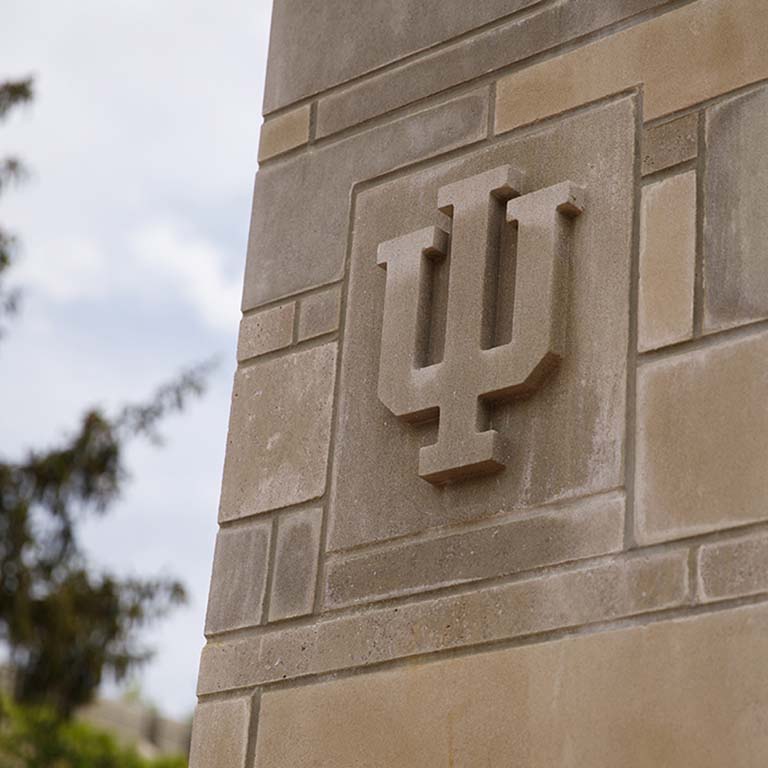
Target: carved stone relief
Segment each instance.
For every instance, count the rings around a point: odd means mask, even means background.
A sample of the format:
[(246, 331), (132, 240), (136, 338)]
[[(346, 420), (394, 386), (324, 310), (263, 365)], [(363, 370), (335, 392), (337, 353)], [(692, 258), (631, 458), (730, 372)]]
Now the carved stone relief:
[(546, 124), (520, 138), (510, 138), (376, 185), (356, 194), (352, 238), (329, 511), (329, 547), (337, 550), (622, 487), (628, 335), (627, 303), (631, 258), (636, 110), (634, 97), (622, 98)]
[[(419, 475), (430, 482), (440, 484), (500, 471), (505, 467), (499, 432), (489, 427), (490, 403), (531, 395), (560, 361), (565, 347), (569, 231), (563, 223), (581, 214), (583, 191), (569, 180), (517, 198), (523, 187), (523, 174), (507, 164), (440, 188), (437, 207), (446, 217), (442, 225), (425, 228), (380, 244), (377, 263), (387, 271), (378, 389), (379, 398), (393, 414), (408, 422), (440, 418), (437, 443), (420, 448)], [(418, 357), (429, 342), (431, 302), (428, 273), (434, 261), (446, 260), (450, 254), (443, 360), (421, 366)], [(513, 304), (511, 338), (501, 344), (497, 334), (495, 301)], [(512, 261), (513, 278), (506, 287), (500, 277), (502, 261)], [(503, 238), (504, 220), (516, 230), (514, 238)], [(517, 240), (516, 254), (500, 253), (503, 244), (510, 247), (512, 239)]]

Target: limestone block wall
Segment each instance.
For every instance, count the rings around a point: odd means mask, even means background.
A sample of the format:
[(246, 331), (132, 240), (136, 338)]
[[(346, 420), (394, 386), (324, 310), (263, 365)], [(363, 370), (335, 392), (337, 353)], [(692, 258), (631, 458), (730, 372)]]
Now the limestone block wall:
[[(761, 767), (768, 763), (768, 186), (768, 4), (761, 0), (491, 0), (481, 3), (439, 0), (275, 0), (261, 142), (246, 267), (238, 354), (191, 759), (192, 768), (571, 766)], [(455, 435), (459, 417), (493, 447), (478, 460), (464, 439), (450, 443), (455, 466), (432, 475), (423, 470), (424, 448)], [(525, 357), (534, 343), (544, 345), (541, 366), (513, 382), (513, 365), (487, 361)], [(528, 281), (545, 255), (554, 264), (546, 295)], [(545, 337), (520, 331), (532, 312), (558, 330)], [(566, 182), (579, 202), (539, 203)], [(477, 286), (470, 265), (485, 272)]]

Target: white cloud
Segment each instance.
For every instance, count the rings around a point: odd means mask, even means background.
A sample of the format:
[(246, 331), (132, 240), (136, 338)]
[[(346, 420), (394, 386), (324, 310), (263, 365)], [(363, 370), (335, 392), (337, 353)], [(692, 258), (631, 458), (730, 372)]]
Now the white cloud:
[(213, 244), (181, 233), (178, 228), (169, 222), (158, 222), (141, 228), (131, 240), (138, 264), (142, 270), (163, 281), (176, 296), (182, 295), (197, 310), (204, 321), (213, 328), (230, 331), (237, 327), (241, 288), (241, 278), (234, 279), (224, 274), (222, 267), (225, 261), (224, 257)]
[(97, 243), (86, 236), (61, 237), (55, 241), (45, 241), (36, 247), (34, 255), (19, 259), (17, 266), (12, 275), (16, 284), (29, 288), (41, 290), (47, 297), (61, 301), (75, 301), (85, 298), (91, 298), (103, 295), (109, 282), (106, 259)]

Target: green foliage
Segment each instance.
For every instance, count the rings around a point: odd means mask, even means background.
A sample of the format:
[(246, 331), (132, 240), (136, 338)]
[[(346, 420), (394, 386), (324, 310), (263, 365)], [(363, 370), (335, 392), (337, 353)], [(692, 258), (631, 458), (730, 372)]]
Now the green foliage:
[(146, 404), (125, 406), (113, 419), (97, 409), (85, 414), (78, 429), (60, 445), (43, 451), (31, 451), (19, 462), (0, 461), (0, 638), (10, 650), (11, 664), (15, 672), (15, 695), (18, 701), (46, 705), (65, 718), (90, 699), (107, 671), (120, 680), (150, 656), (148, 649), (137, 643), (136, 630), (185, 599), (182, 585), (172, 579), (122, 579), (92, 570), (85, 559), (78, 536), (78, 527), (88, 514), (104, 514), (119, 495), (127, 474), (123, 463), (125, 442), (136, 435), (156, 436), (157, 423), (170, 412), (182, 409), (189, 397), (201, 393), (209, 367), (206, 363), (183, 373), (177, 380), (161, 387)]
[[(87, 516), (105, 514), (117, 498), (128, 476), (123, 462), (126, 442), (138, 435), (158, 443), (157, 423), (171, 412), (182, 410), (189, 397), (202, 393), (210, 364), (184, 371), (179, 378), (161, 387), (146, 403), (127, 406), (113, 416), (97, 408), (87, 412), (76, 429), (58, 445), (12, 460), (0, 456), (0, 646), (7, 650), (14, 675), (14, 698), (20, 703), (44, 707), (29, 723), (43, 736), (38, 718), (68, 719), (77, 708), (90, 700), (107, 672), (119, 680), (151, 656), (148, 649), (138, 642), (137, 630), (186, 598), (181, 584), (172, 578), (120, 578), (94, 569), (85, 558), (77, 533)], [(13, 238), (0, 228), (0, 333), (4, 318), (15, 308), (16, 296), (4, 288), (3, 279), (12, 259)], [(33, 98), (32, 80), (0, 81), (0, 121), (15, 107)], [(23, 167), (17, 159), (0, 160), (0, 191), (23, 175)], [(78, 731), (64, 725), (56, 737), (59, 746)], [(112, 766), (115, 762), (63, 762), (61, 766)], [(20, 765), (53, 765), (43, 762)]]
[(0, 768), (183, 768), (187, 765), (183, 757), (174, 757), (151, 760), (143, 759), (133, 750), (119, 746), (111, 736), (85, 723), (74, 721), (61, 721), (55, 712), (41, 707), (22, 707), (4, 700), (0, 714)]
[[(6, 271), (10, 267), (14, 250), (16, 245), (15, 238), (0, 227), (0, 333), (2, 333), (4, 319), (16, 311), (18, 303), (18, 292), (5, 288), (3, 281)], [(33, 97), (33, 86), (32, 79), (25, 79), (0, 83), (0, 120), (4, 119), (13, 108), (19, 105), (30, 101)], [(0, 158), (0, 195), (9, 184), (23, 178), (25, 174), (23, 165), (16, 157)]]

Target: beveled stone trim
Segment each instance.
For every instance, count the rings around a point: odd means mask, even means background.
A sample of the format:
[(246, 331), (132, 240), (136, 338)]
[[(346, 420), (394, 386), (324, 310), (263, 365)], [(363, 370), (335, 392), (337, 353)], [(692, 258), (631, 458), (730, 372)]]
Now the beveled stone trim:
[(633, 87), (644, 85), (644, 119), (650, 121), (768, 77), (768, 58), (765, 54), (765, 42), (768, 37), (768, 4), (760, 0), (700, 0), (684, 7), (507, 76), (497, 83), (495, 133), (501, 133)]
[(340, 616), (319, 617), (313, 624), (277, 628), (243, 638), (209, 643), (202, 652), (197, 692), (202, 695), (360, 667), (438, 651), (472, 646), (677, 607), (689, 602), (688, 549), (680, 549), (638, 556), (617, 556), (603, 563), (456, 594), (384, 606)]

